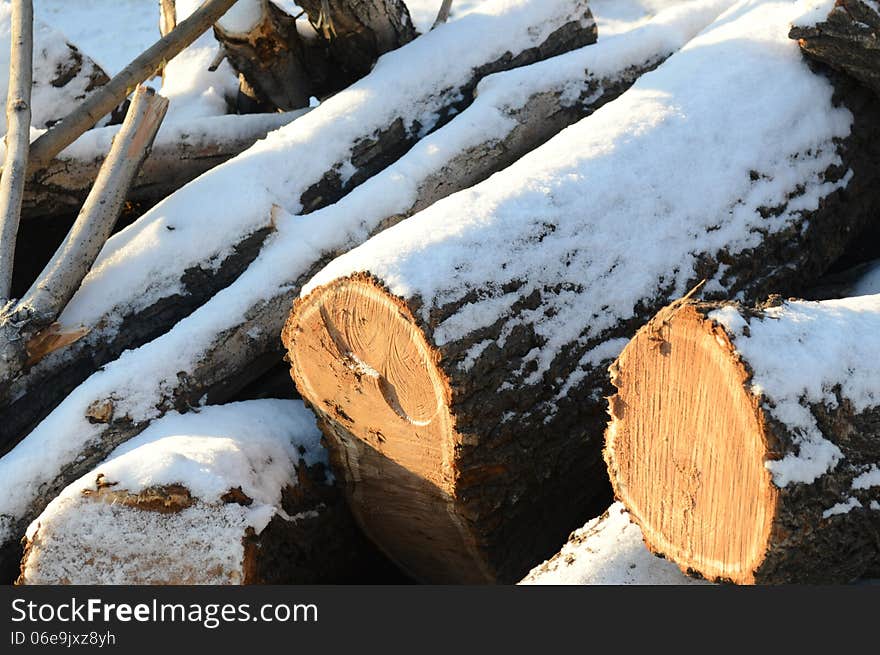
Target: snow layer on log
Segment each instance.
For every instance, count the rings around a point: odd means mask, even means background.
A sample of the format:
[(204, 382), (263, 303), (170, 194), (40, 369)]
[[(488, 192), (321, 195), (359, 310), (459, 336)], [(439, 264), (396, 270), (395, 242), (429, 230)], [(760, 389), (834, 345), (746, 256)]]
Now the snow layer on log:
[(836, 0), (800, 0), (800, 7), (802, 12), (792, 20), (792, 25), (802, 27), (810, 27), (826, 20), (836, 4)]
[[(134, 439), (115, 450), (105, 462), (66, 488), (29, 527), (26, 537), (31, 541), (22, 577), (30, 584), (53, 583), (63, 580), (71, 584), (125, 584), (141, 578), (156, 563), (144, 561), (144, 554), (160, 558), (163, 580), (196, 581), (203, 584), (239, 583), (245, 551), (243, 537), (250, 527), (258, 536), (281, 509), (283, 488), (298, 484), (294, 468), (301, 462), (307, 466), (326, 461), (313, 415), (298, 401), (258, 400), (205, 408), (198, 413), (166, 415)], [(180, 486), (190, 492), (183, 510), (171, 512), (148, 511), (84, 498), (82, 494), (94, 494), (109, 485), (134, 495), (157, 488)], [(236, 488), (253, 501), (249, 504), (229, 503), (223, 497)]]
[[(18, 492), (0, 498), (0, 542), (13, 538), (16, 524), (30, 512), (30, 506), (80, 454), (102, 446), (106, 425), (91, 423), (86, 417), (92, 403), (112, 400), (115, 418), (128, 417), (134, 426), (160, 416), (179, 387), (214, 347), (230, 348), (224, 344), (226, 331), (244, 332), (243, 341), (275, 344), (299, 287), (309, 278), (316, 262), (363, 241), (386, 218), (409, 208), (417, 198), (419, 186), (428, 174), (437, 171), (463, 147), (486, 141), (485, 125), (505, 114), (505, 107), (514, 107), (522, 79), (516, 70), (485, 78), (493, 93), (480, 93), (469, 108), (433, 135), (427, 137), (388, 169), (361, 185), (336, 204), (297, 218), (283, 211), (276, 215), (276, 229), (257, 258), (239, 278), (167, 333), (140, 348), (124, 353), (73, 391), (26, 439), (0, 461), (0, 479)], [(103, 273), (87, 281), (60, 319), (67, 325), (91, 322), (107, 308), (100, 301), (117, 284), (121, 285), (122, 253), (115, 276)], [(635, 30), (626, 38), (625, 34), (539, 65), (544, 74), (550, 74), (556, 60), (577, 59), (588, 72), (594, 63), (607, 62), (606, 46), (624, 58), (622, 39), (627, 38), (629, 56), (616, 64), (642, 63), (635, 55), (642, 52), (645, 31)], [(167, 240), (164, 220), (144, 234), (154, 240), (153, 248), (127, 264), (132, 267), (151, 266), (148, 256), (177, 255)], [(201, 212), (201, 203), (213, 204), (210, 194), (226, 192), (214, 183), (202, 186), (214, 170), (178, 193), (191, 202), (190, 213)], [(241, 171), (222, 179), (234, 189), (241, 175), (254, 176), (264, 168), (246, 169), (250, 154), (246, 154), (222, 167)], [(181, 242), (213, 237), (215, 216), (205, 213), (203, 225)], [(225, 206), (221, 216), (248, 211), (245, 201)], [(688, 33), (679, 28), (657, 31), (654, 37)], [(259, 326), (246, 327), (253, 316), (261, 316)], [(618, 352), (607, 352), (604, 357), (613, 358)], [(160, 240), (168, 249), (155, 248)], [(505, 85), (513, 99), (506, 100)], [(269, 203), (258, 197), (250, 202)], [(32, 463), (19, 467), (18, 460)], [(665, 41), (654, 44), (661, 50)], [(270, 346), (256, 345), (266, 351)]]
[[(344, 163), (337, 172), (343, 182), (355, 172), (352, 146), (373, 133), (387, 129), (399, 116), (405, 117), (404, 131), (423, 137), (422, 130), (436, 125), (451, 102), (449, 94), (472, 76), (474, 68), (542, 44), (574, 14), (570, 0), (487, 0), (479, 9), (456, 22), (455, 29), (436, 30), (380, 58), (371, 74), (328, 100), (300, 120), (276, 132), (234, 160), (213, 170), (153, 208), (133, 225), (109, 240), (62, 321), (66, 325), (95, 323), (103, 316), (119, 312), (113, 308), (134, 303), (134, 310), (145, 308), (164, 296), (179, 291), (181, 272), (204, 262), (223, 259), (231, 246), (267, 224), (275, 204), (296, 215), (303, 210), (301, 194), (318, 182), (339, 163)], [(585, 28), (592, 24), (592, 19), (581, 20)], [(442, 52), (443, 66), (436, 65)]]
[(592, 520), (571, 535), (568, 541), (556, 556), (534, 568), (520, 583), (530, 585), (657, 585), (705, 584), (707, 582), (685, 576), (675, 564), (654, 556), (644, 544), (641, 531), (637, 525), (631, 521), (628, 513), (622, 504), (617, 502), (610, 507), (604, 515)]
[[(656, 70), (643, 76), (627, 93), (481, 185), (451, 196), (333, 261), (304, 287), (302, 296), (318, 286), (359, 271), (368, 271), (382, 281), (393, 295), (421, 300), (420, 319), (430, 325), (432, 313), (474, 297), (467, 310), (436, 326), (432, 338), (439, 347), (487, 325), (503, 322), (502, 340), (519, 324), (532, 324), (541, 343), (529, 353), (508, 385), (538, 384), (563, 347), (578, 341), (585, 344), (635, 315), (640, 302), (663, 295), (682, 296), (695, 280), (699, 253), (738, 253), (759, 245), (763, 234), (783, 231), (835, 190), (847, 185), (849, 174), (836, 183), (824, 180), (829, 166), (842, 164), (834, 142), (850, 134), (851, 112), (832, 106), (833, 85), (811, 72), (787, 33), (796, 6), (789, 2), (743, 1)], [(518, 285), (517, 298), (548, 289), (538, 315), (508, 316), (508, 285)], [(738, 285), (722, 264), (708, 283), (707, 290), (721, 294)], [(474, 243), (480, 243), (481, 257), (473, 258)]]
[[(227, 61), (223, 61), (214, 72), (209, 70), (219, 51), (219, 45), (209, 30), (165, 65), (160, 93), (170, 100), (169, 109), (165, 121), (170, 124), (210, 116), (228, 114), (227, 98), (235, 98), (238, 88), (238, 76)], [(202, 0), (176, 0), (175, 6), (178, 23), (188, 17), (202, 4)], [(227, 14), (243, 3), (239, 1)]]
[(880, 375), (874, 363), (880, 350), (880, 295), (820, 302), (787, 302), (764, 310), (764, 315), (747, 320), (732, 306), (713, 311), (709, 316), (723, 325), (733, 337), (736, 350), (753, 369), (752, 388), (754, 395), (765, 397), (764, 409), (799, 436), (799, 452), (766, 464), (777, 486), (785, 487), (793, 483), (809, 483), (838, 466), (843, 458), (840, 448), (825, 438), (808, 405), (815, 404), (836, 407), (838, 394), (850, 401), (856, 414), (880, 404)]
[[(69, 43), (61, 33), (37, 18), (34, 23), (33, 38), (34, 63), (31, 105), (32, 113), (31, 124), (36, 128), (46, 128), (63, 117), (70, 109), (78, 104), (94, 89), (108, 81), (107, 75), (90, 57)], [(0, 96), (6, 97), (9, 78), (11, 4), (3, 1), (0, 5)], [(6, 132), (6, 114), (0, 117), (0, 135)]]

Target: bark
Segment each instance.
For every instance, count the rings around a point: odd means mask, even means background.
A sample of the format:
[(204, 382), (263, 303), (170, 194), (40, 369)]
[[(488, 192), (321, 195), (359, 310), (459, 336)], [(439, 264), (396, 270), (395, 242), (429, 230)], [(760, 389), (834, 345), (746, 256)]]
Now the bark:
[[(600, 451), (605, 418), (602, 399), (610, 390), (605, 369), (619, 344), (679, 292), (708, 277), (715, 291), (756, 299), (773, 292), (794, 293), (828, 267), (876, 212), (877, 105), (854, 87), (844, 97), (855, 118), (851, 135), (835, 146), (845, 166), (826, 169), (823, 179), (833, 184), (852, 170), (845, 192), (825, 187), (818, 209), (813, 212), (752, 206), (749, 218), (725, 218), (728, 230), (740, 220), (757, 221), (761, 236), (754, 248), (708, 247), (696, 239), (682, 252), (664, 245), (662, 274), (621, 305), (620, 292), (645, 271), (633, 251), (614, 252), (616, 240), (632, 247), (632, 233), (619, 233), (615, 227), (626, 223), (612, 185), (608, 196), (590, 179), (591, 168), (554, 168), (563, 139), (587, 138), (586, 126), (556, 139), (542, 161), (537, 154), (427, 214), (419, 228), (387, 232), (334, 262), (306, 288), (311, 293), (298, 301), (284, 332), (297, 388), (319, 415), (335, 467), (343, 472), (354, 512), (369, 536), (416, 579), (438, 582), (512, 581), (550, 554), (609, 492)], [(548, 199), (522, 217), (519, 194), (548, 179), (568, 180), (544, 192)], [(607, 129), (612, 115), (620, 122), (642, 99), (627, 94), (606, 109), (596, 129)], [(601, 156), (638, 169), (641, 155), (623, 146)], [(764, 222), (769, 215), (791, 216), (789, 224), (769, 229)], [(471, 223), (460, 220), (476, 208), (496, 207)], [(795, 205), (806, 186), (796, 185), (786, 202)], [(691, 53), (665, 63), (671, 74), (677, 60), (687, 67)], [(688, 162), (687, 149), (708, 147), (695, 138), (680, 153)], [(511, 189), (509, 208), (493, 189)], [(696, 78), (685, 93), (703, 93)], [(731, 206), (749, 205), (744, 198), (731, 197)]]
[[(850, 582), (870, 570), (880, 554), (880, 412), (875, 402), (863, 398), (874, 391), (874, 366), (869, 356), (841, 371), (842, 351), (826, 347), (830, 338), (846, 341), (843, 351), (857, 352), (875, 341), (880, 327), (880, 305), (875, 296), (822, 303), (790, 302), (750, 309), (731, 304), (686, 302), (663, 310), (636, 335), (611, 368), (616, 393), (611, 399), (605, 456), (615, 491), (641, 526), (649, 548), (706, 579), (751, 584)], [(792, 394), (785, 378), (804, 380)]]
[[(303, 111), (243, 116), (227, 116), (207, 118), (165, 131), (161, 130), (128, 195), (129, 201), (151, 205), (164, 198), (205, 172), (241, 153), (273, 130), (288, 124), (305, 112)], [(102, 164), (109, 145), (108, 141), (119, 128), (112, 127), (93, 132), (102, 143), (94, 151), (76, 148), (63, 152), (43, 169), (33, 174), (26, 185), (23, 203), (23, 221), (30, 217), (63, 216), (80, 207), (93, 183)], [(229, 138), (230, 126), (233, 136)]]
[[(373, 565), (376, 555), (358, 531), (339, 489), (329, 481), (323, 464), (301, 465), (297, 466), (297, 483), (283, 487), (280, 512), (258, 533), (248, 526), (229, 536), (242, 544), (242, 558), (231, 563), (218, 558), (210, 568), (204, 567), (205, 553), (192, 550), (200, 545), (209, 552), (222, 549), (227, 545), (204, 541), (203, 533), (219, 533), (227, 519), (223, 506), (196, 499), (184, 485), (153, 487), (134, 493), (118, 488), (98, 474), (97, 490), (84, 489), (75, 501), (41, 522), (25, 542), (18, 584), (111, 584), (118, 580), (118, 558), (122, 549), (128, 563), (125, 584), (342, 584), (357, 576), (361, 567)], [(76, 522), (83, 513), (105, 527), (97, 541), (91, 535), (67, 529), (66, 522)], [(222, 498), (226, 504), (250, 505), (253, 501), (238, 487), (233, 488)], [(132, 550), (131, 534), (144, 533)], [(173, 535), (173, 542), (158, 538), (167, 532)], [(182, 520), (179, 515), (186, 509), (188, 518)], [(77, 563), (73, 570), (64, 563)]]
[(33, 81), (33, 9), (30, 0), (17, 0), (12, 7), (9, 85), (6, 103), (7, 129), (6, 140), (6, 155), (0, 182), (0, 306), (5, 305), (10, 296), (15, 248), (28, 160), (29, 138), (31, 119), (31, 93)]
[[(83, 338), (78, 325), (66, 329), (78, 340), (46, 358), (1, 391), (4, 422), (0, 428), (0, 450), (7, 451), (57, 405), (66, 394), (100, 366), (118, 356), (123, 350), (136, 347), (158, 336), (236, 278), (253, 260), (266, 236), (272, 231), (270, 215), (260, 227), (237, 243), (219, 265), (213, 259), (214, 253), (206, 253), (205, 261), (185, 269), (168, 283), (168, 292), (149, 307), (135, 311), (127, 307), (110, 307), (104, 318), (86, 327), (90, 332)], [(435, 156), (417, 185), (418, 194), (412, 203), (400, 207), (400, 214), (374, 216), (373, 227), (378, 230), (436, 199), (484, 178), (549, 137), (552, 133), (622, 91), (640, 69), (634, 68), (608, 78), (588, 77), (581, 94), (562, 95), (560, 87), (537, 95), (535, 104), (519, 105), (514, 116), (518, 121), (502, 139), (480, 140), (464, 153), (441, 162)], [(342, 163), (335, 163), (321, 179), (297, 180), (305, 213), (333, 202), (352, 186), (379, 171), (418, 141), (418, 135), (403, 127), (410, 120), (398, 119), (391, 131), (374, 134), (375, 142), (366, 133), (352, 143), (356, 171), (344, 187), (337, 171)], [(571, 20), (537, 47), (478, 66), (457, 90), (443, 90), (448, 107), (464, 105), (481, 75), (572, 48), (595, 37), (594, 30), (584, 30), (579, 23), (584, 7), (574, 7)], [(249, 359), (236, 359), (234, 353), (216, 354), (224, 360), (211, 367), (217, 369), (194, 386), (212, 390), (210, 397), (221, 396), (218, 385), (232, 393), (248, 379), (241, 374), (250, 360), (265, 361), (278, 353), (275, 340), (247, 349)], [(276, 339), (296, 290), (286, 288), (270, 295), (269, 302), (255, 301), (253, 311), (262, 313), (262, 326)], [(286, 152), (289, 161), (311, 157), (315, 143), (309, 139)], [(312, 264), (292, 278), (302, 284), (299, 276), (315, 271), (319, 263), (328, 261), (331, 253), (315, 253)], [(419, 128), (438, 127), (443, 119), (438, 116), (433, 126), (423, 125)], [(372, 209), (362, 205), (358, 211), (369, 216)], [(652, 57), (644, 66), (655, 66), (657, 59)], [(131, 289), (135, 298), (142, 290)]]
[(133, 88), (153, 76), (165, 60), (170, 60), (198, 38), (203, 33), (234, 4), (236, 0), (208, 0), (173, 30), (136, 58), (98, 91), (90, 95), (84, 102), (31, 144), (28, 171), (35, 172), (45, 167), (64, 149), (125, 100)]
[(443, 0), (437, 16), (433, 24), (431, 30), (446, 22), (448, 19), (452, 5), (452, 0)]
[(317, 31), (314, 38), (302, 38), (296, 25), (296, 19), (267, 0), (250, 0), (260, 17), (247, 32), (234, 32), (221, 21), (214, 28), (215, 36), (222, 45), (227, 58), (240, 76), (239, 111), (280, 109), (285, 110), (307, 107), (311, 96), (323, 98), (346, 87), (369, 72), (379, 55), (399, 47), (412, 40), (416, 36), (407, 9), (400, 0), (380, 0), (334, 1), (318, 0), (301, 4)]
[(815, 25), (805, 26), (794, 25), (790, 32), (790, 37), (798, 40), (802, 50), (809, 57), (849, 74), (880, 94), (880, 11), (876, 3), (863, 0), (838, 0), (825, 20)]
[[(317, 59), (307, 58), (306, 48), (297, 30), (295, 19), (268, 0), (258, 0), (252, 4), (259, 6), (260, 18), (250, 31), (242, 33), (225, 30), (222, 21), (214, 25), (214, 35), (220, 43), (227, 59), (239, 74), (241, 82), (240, 89), (239, 112), (270, 111), (275, 109), (288, 110), (309, 107), (309, 97), (316, 94), (312, 80), (313, 76), (320, 76), (325, 65)], [(316, 69), (310, 68), (309, 63), (315, 63)]]
[(331, 58), (339, 69), (339, 76), (353, 81), (367, 74), (379, 56), (404, 45), (415, 38), (416, 33), (407, 8), (402, 0), (304, 0), (300, 5), (307, 13), (310, 21), (318, 33)]

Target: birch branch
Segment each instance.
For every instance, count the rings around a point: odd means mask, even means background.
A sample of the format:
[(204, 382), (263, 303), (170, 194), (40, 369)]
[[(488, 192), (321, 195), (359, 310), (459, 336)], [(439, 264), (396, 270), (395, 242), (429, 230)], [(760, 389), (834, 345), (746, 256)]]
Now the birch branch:
[(32, 65), (33, 45), (33, 10), (31, 0), (15, 0), (12, 4), (10, 69), (6, 111), (7, 115), (6, 158), (0, 180), (0, 306), (4, 305), (10, 297), (15, 247), (27, 169), (31, 115), (30, 105), (33, 69)]
[(136, 90), (120, 131), (114, 139), (107, 157), (71, 230), (50, 261), (19, 303), (42, 327), (54, 321), (78, 287), (111, 233), (121, 211), (129, 190), (151, 148), (154, 139), (167, 110), (168, 100), (147, 87), (141, 86)]
[(136, 58), (99, 91), (95, 93), (55, 126), (35, 140), (31, 147), (29, 172), (33, 172), (47, 165), (53, 158), (122, 102), (137, 85), (148, 79), (167, 61), (171, 59), (192, 43), (226, 12), (238, 0), (206, 0), (202, 6), (186, 19), (177, 24), (175, 28)]
[(430, 29), (433, 29), (445, 23), (448, 19), (450, 12), (452, 4), (452, 0), (443, 0), (437, 16), (434, 23)]

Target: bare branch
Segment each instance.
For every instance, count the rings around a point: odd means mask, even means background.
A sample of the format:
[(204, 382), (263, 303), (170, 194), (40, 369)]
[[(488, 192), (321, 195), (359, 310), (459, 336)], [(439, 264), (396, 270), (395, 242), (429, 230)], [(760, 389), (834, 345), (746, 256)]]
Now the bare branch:
[(124, 100), (134, 87), (154, 75), (164, 62), (171, 59), (192, 43), (228, 10), (237, 0), (206, 0), (202, 6), (134, 60), (99, 91), (92, 95), (58, 124), (37, 139), (31, 146), (29, 171), (33, 172), (47, 165), (49, 161)]
[(161, 36), (165, 36), (171, 32), (177, 25), (176, 12), (176, 0), (159, 0), (160, 20), (159, 27)]
[(168, 100), (142, 85), (136, 90), (120, 131), (114, 139), (109, 153), (75, 222), (67, 236), (43, 271), (19, 303), (20, 308), (25, 309), (39, 327), (44, 327), (54, 321), (78, 287), (112, 231), (127, 197), (128, 191), (149, 151), (168, 107)]
[(7, 98), (7, 110), (6, 158), (0, 180), (0, 306), (4, 305), (10, 297), (15, 247), (28, 162), (29, 139), (31, 118), (30, 102), (32, 85), (33, 27), (33, 10), (31, 0), (14, 0), (12, 4), (11, 31), (11, 49), (9, 83)]
[(434, 23), (430, 29), (433, 29), (445, 23), (448, 19), (450, 12), (452, 4), (452, 0), (443, 0), (437, 16)]

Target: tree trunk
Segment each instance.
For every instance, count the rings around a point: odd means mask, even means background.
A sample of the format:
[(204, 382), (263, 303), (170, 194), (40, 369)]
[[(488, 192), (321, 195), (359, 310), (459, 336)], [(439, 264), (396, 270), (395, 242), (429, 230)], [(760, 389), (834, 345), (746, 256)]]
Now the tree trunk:
[(837, 0), (834, 7), (824, 20), (817, 22), (811, 19), (807, 25), (794, 24), (790, 32), (791, 38), (797, 39), (804, 53), (808, 56), (853, 76), (880, 94), (880, 6), (870, 0)]
[[(283, 332), (297, 387), (321, 418), (335, 467), (344, 475), (354, 512), (368, 535), (418, 580), (469, 582), (518, 580), (532, 564), (549, 556), (609, 490), (600, 452), (605, 418), (603, 398), (610, 391), (605, 368), (638, 328), (668, 301), (707, 278), (707, 293), (759, 298), (773, 292), (791, 293), (821, 274), (877, 212), (878, 105), (855, 86), (844, 97), (853, 118), (851, 129), (834, 134), (829, 117), (851, 115), (833, 105), (831, 86), (792, 54), (783, 32), (795, 7), (748, 2), (635, 84), (632, 90), (485, 183), (435, 205), (335, 260), (307, 285)], [(718, 99), (717, 88), (735, 88), (744, 71), (761, 69), (767, 76), (750, 86), (748, 111), (736, 104), (744, 98)], [(790, 127), (803, 119), (826, 125), (818, 150), (815, 130), (803, 140)], [(748, 134), (727, 130), (745, 110), (753, 117)], [(718, 152), (746, 153), (734, 169)], [(747, 35), (752, 45), (747, 52), (731, 44)], [(790, 91), (785, 103), (779, 102), (779, 83)], [(806, 165), (790, 178), (792, 160)]]
[[(305, 47), (297, 30), (295, 19), (268, 0), (244, 0), (243, 6), (253, 11), (252, 24), (233, 24), (228, 29), (222, 19), (214, 25), (214, 35), (221, 44), (226, 57), (235, 70), (239, 73), (240, 85), (239, 112), (253, 113), (257, 111), (289, 110), (309, 107), (309, 97), (316, 94), (311, 77), (320, 71), (310, 71), (305, 53)], [(245, 27), (241, 32), (235, 29)]]
[[(406, 4), (401, 0), (303, 0), (299, 5), (306, 11), (311, 22), (328, 51), (331, 58), (340, 69), (338, 74), (352, 82), (369, 73), (378, 56), (405, 45), (417, 36)], [(325, 16), (324, 9), (329, 10)]]
[[(338, 486), (328, 476), (314, 427), (302, 433), (311, 418), (299, 402), (270, 400), (207, 408), (201, 416), (171, 417), (173, 427), (138, 444), (135, 452), (112, 457), (66, 489), (36, 520), (27, 533), (18, 584), (298, 584), (343, 583), (359, 575), (358, 568), (375, 564), (376, 554), (357, 529)], [(194, 476), (187, 464), (198, 463), (197, 477), (208, 477), (229, 487), (215, 498), (191, 482), (152, 484), (149, 480)], [(259, 416), (269, 428), (252, 425), (248, 433), (238, 432), (239, 411)], [(199, 424), (196, 437), (176, 436), (188, 417), (190, 425)], [(205, 416), (222, 418), (223, 428), (204, 424)], [(286, 463), (292, 449), (297, 449), (297, 460)], [(279, 418), (285, 411), (292, 414), (295, 422)], [(192, 438), (200, 440), (197, 453), (193, 454)], [(298, 407), (298, 413), (275, 409)], [(126, 489), (120, 479), (136, 485)], [(277, 498), (267, 505), (267, 493)]]
[[(302, 111), (258, 115), (210, 117), (161, 130), (150, 154), (134, 183), (129, 196), (129, 201), (153, 205), (205, 172), (241, 153), (270, 132), (286, 125), (302, 115)], [(60, 216), (74, 212), (80, 207), (96, 177), (117, 127), (109, 127), (90, 131), (88, 144), (74, 145), (63, 152), (46, 167), (33, 175), (26, 186), (23, 202), (23, 220), (33, 217)]]
[[(399, 108), (401, 116), (387, 132), (375, 115), (380, 98), (362, 105), (363, 121), (352, 120), (354, 137), (347, 144), (327, 143), (320, 128), (333, 130), (340, 106), (329, 101), (305, 116), (301, 129), (292, 124), (290, 134), (310, 134), (306, 139), (297, 139), (281, 153), (270, 148), (232, 163), (189, 186), (140, 219), (147, 240), (159, 239), (156, 256), (170, 258), (158, 275), (131, 280), (124, 301), (111, 300), (102, 292), (95, 297), (88, 277), (60, 320), (62, 333), (90, 331), (87, 336), (35, 366), (30, 372), (1, 390), (4, 421), (0, 422), (0, 450), (12, 447), (80, 381), (120, 353), (156, 337), (232, 281), (253, 261), (277, 216), (287, 216), (284, 211), (261, 198), (233, 220), (253, 221), (235, 237), (233, 228), (218, 234), (216, 213), (200, 210), (205, 197), (228, 198), (230, 206), (240, 204), (237, 184), (243, 179), (256, 179), (274, 166), (295, 167), (270, 185), (266, 200), (293, 194), (304, 213), (329, 204), (365, 178), (377, 173), (418, 141), (421, 131), (440, 126), (445, 119), (433, 113), (433, 124), (417, 122), (414, 116), (424, 114), (418, 103)], [(246, 381), (240, 368), (229, 368), (225, 363), (243, 354), (259, 361), (278, 352), (277, 336), (298, 286), (335, 252), (352, 247), (368, 236), (344, 226), (354, 215), (362, 220), (369, 231), (381, 229), (416, 208), (483, 178), (550, 136), (556, 130), (621, 91), (640, 67), (656, 65), (660, 52), (643, 62), (634, 49), (627, 53), (633, 69), (622, 67), (609, 77), (589, 76), (575, 95), (561, 93), (570, 86), (557, 76), (553, 86), (539, 86), (535, 94), (547, 93), (541, 104), (525, 105), (514, 80), (498, 101), (514, 106), (526, 124), (515, 123), (497, 136), (496, 108), (488, 106), (481, 118), (492, 131), (486, 134), (462, 122), (448, 136), (463, 138), (476, 149), (457, 158), (423, 150), (412, 156), (417, 169), (402, 164), (396, 172), (412, 176), (417, 193), (400, 198), (392, 208), (388, 202), (377, 204), (374, 196), (361, 196), (354, 214), (334, 209), (332, 221), (338, 221), (340, 242), (329, 244), (325, 252), (309, 250), (302, 266), (281, 282), (278, 289), (254, 296), (251, 313), (260, 312), (267, 332), (256, 339), (242, 337), (248, 345), (242, 352), (222, 354), (221, 377), (233, 386)], [(458, 80), (458, 90), (424, 91), (423, 102), (449, 109), (466, 105), (480, 74), (570, 49), (595, 37), (594, 30), (581, 27), (584, 5), (566, 6), (566, 14), (554, 16), (554, 7), (543, 9), (546, 19), (560, 26), (545, 40), (540, 36), (514, 58), (508, 53), (495, 62), (466, 63), (467, 76)], [(177, 212), (188, 217), (188, 224), (197, 230), (200, 220), (208, 238), (198, 237), (199, 259), (187, 261), (180, 257), (179, 234), (171, 217)], [(349, 156), (356, 170), (345, 183), (339, 173)], [(117, 240), (128, 246), (125, 231), (109, 241), (104, 254), (109, 257)], [(499, 33), (497, 50), (506, 51), (509, 34)], [(412, 84), (420, 86), (425, 76), (413, 71)], [(211, 376), (194, 386), (214, 388)], [(143, 305), (142, 298), (148, 289), (155, 301)], [(519, 18), (521, 32), (526, 33), (530, 21)], [(400, 183), (386, 174), (385, 182), (397, 188)], [(83, 316), (79, 298), (93, 296), (81, 304), (89, 314)], [(346, 106), (345, 91), (334, 98)], [(563, 100), (548, 103), (552, 91)], [(450, 28), (446, 37), (455, 40), (456, 32)], [(211, 235), (219, 236), (219, 245), (212, 245)], [(301, 178), (295, 177), (300, 165), (305, 172)], [(117, 276), (108, 269), (106, 280)]]
[(875, 361), (880, 331), (880, 295), (816, 303), (799, 300), (753, 310), (730, 304), (685, 303), (661, 311), (624, 350), (611, 370), (617, 393), (610, 400), (611, 417), (605, 454), (615, 491), (644, 531), (645, 541), (653, 551), (709, 579), (746, 583), (846, 583), (865, 573), (880, 556), (880, 414)]

